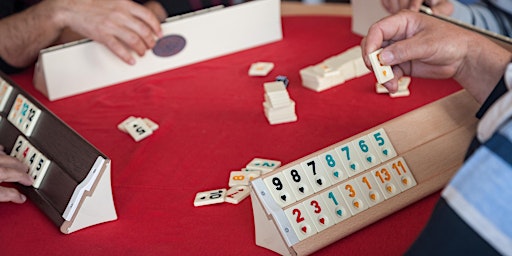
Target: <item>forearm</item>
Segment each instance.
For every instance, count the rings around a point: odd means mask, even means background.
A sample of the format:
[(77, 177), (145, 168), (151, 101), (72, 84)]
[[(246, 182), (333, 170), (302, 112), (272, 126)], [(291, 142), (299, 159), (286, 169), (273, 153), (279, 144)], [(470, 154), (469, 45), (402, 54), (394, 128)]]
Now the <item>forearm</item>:
[(54, 1), (44, 1), (39, 4), (22, 12), (10, 16), (0, 20), (0, 29), (2, 36), (2, 40), (0, 40), (0, 55), (6, 62), (15, 67), (24, 67), (33, 63), (36, 59), (39, 53), (40, 49), (44, 48), (52, 44), (59, 35), (63, 27), (57, 23), (56, 7), (51, 3)]

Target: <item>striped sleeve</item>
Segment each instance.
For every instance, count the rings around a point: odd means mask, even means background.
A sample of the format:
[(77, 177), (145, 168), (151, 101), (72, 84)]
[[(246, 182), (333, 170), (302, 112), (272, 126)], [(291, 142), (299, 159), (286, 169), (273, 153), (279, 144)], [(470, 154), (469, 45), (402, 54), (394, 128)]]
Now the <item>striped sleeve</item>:
[(511, 21), (512, 17), (508, 11), (512, 11), (512, 1), (507, 1), (506, 5), (496, 5), (492, 2), (505, 2), (503, 1), (487, 1), (483, 0), (470, 4), (465, 4), (455, 0), (450, 0), (454, 6), (454, 11), (451, 17), (458, 20), (468, 23), (487, 30), (507, 36), (512, 36), (512, 28)]

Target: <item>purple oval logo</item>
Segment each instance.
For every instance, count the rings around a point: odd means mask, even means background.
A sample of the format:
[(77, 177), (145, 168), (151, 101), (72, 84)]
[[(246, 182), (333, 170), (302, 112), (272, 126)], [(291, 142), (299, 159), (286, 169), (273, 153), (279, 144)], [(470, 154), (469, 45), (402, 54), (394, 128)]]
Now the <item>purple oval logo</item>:
[(152, 50), (154, 54), (160, 57), (169, 57), (174, 55), (178, 53), (183, 50), (186, 44), (186, 42), (185, 38), (179, 35), (168, 35), (159, 39), (156, 43), (156, 44)]

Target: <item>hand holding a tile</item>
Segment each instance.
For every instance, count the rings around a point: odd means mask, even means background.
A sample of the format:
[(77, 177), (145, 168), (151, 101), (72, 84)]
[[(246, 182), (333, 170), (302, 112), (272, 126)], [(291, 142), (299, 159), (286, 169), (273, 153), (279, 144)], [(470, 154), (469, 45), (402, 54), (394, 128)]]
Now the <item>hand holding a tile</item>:
[(382, 65), (388, 65), (393, 67), (394, 78), (383, 85), (391, 92), (397, 91), (398, 81), (403, 75), (418, 77), (440, 79), (453, 78), (469, 91), (481, 103), (488, 95), (502, 76), (508, 63), (512, 58), (512, 54), (483, 37), (475, 33), (429, 16), (410, 11), (402, 11), (397, 14), (383, 19), (371, 26), (367, 35), (362, 42), (363, 56), (367, 67), (371, 68), (369, 54), (383, 47), (379, 55), (379, 59)]

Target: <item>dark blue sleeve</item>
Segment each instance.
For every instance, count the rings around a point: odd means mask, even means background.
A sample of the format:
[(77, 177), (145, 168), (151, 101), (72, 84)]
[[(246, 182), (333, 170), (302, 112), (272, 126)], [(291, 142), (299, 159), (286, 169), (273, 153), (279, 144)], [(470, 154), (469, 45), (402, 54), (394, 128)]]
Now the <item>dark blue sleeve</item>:
[[(28, 6), (25, 2), (16, 0), (0, 0), (0, 20), (8, 16), (23, 10), (24, 9), (28, 7)], [(4, 61), (0, 55), (0, 70), (8, 74), (19, 72), (20, 71), (24, 69), (13, 67)]]

